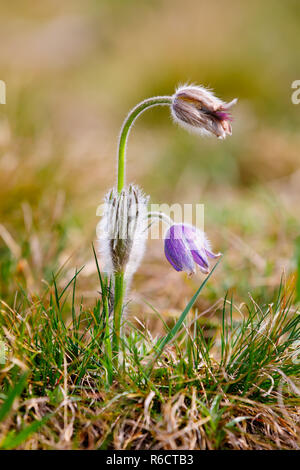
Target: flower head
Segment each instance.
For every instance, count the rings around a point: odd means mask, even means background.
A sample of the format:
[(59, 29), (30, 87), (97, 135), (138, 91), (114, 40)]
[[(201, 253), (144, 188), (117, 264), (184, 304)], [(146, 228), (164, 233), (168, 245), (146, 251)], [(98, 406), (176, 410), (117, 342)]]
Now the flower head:
[(147, 209), (148, 199), (137, 186), (130, 185), (119, 193), (115, 187), (105, 196), (104, 213), (100, 225), (99, 235), (98, 233), (100, 250), (105, 266), (105, 270), (109, 275), (115, 272), (124, 272), (128, 280), (136, 270), (143, 256), (144, 252), (147, 235)]
[(227, 135), (231, 135), (232, 131), (231, 124), (232, 119), (229, 110), (237, 101), (237, 98), (228, 103), (224, 102), (218, 98), (210, 91), (200, 86), (183, 86), (178, 88), (173, 96), (171, 110), (174, 120), (184, 127), (190, 130), (204, 134), (213, 134), (223, 140)]
[(185, 224), (176, 224), (167, 229), (164, 244), (166, 258), (174, 268), (176, 271), (185, 271), (190, 275), (195, 273), (197, 264), (203, 273), (209, 273), (209, 258), (214, 259), (222, 255), (220, 253), (215, 254), (211, 251), (209, 242), (203, 232), (193, 226)]

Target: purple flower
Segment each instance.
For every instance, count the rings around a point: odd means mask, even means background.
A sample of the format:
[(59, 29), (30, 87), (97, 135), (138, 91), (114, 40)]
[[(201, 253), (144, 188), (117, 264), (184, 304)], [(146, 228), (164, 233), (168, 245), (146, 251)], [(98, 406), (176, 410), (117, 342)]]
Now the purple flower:
[(182, 126), (187, 128), (192, 131), (198, 132), (204, 134), (213, 134), (222, 140), (232, 133), (231, 122), (232, 120), (230, 112), (231, 107), (238, 101), (235, 99), (227, 103), (218, 98), (210, 91), (200, 86), (191, 86), (185, 85), (178, 88), (173, 96), (171, 111), (175, 121)]
[(192, 225), (182, 224), (174, 224), (166, 231), (164, 244), (165, 254), (167, 259), (176, 271), (185, 271), (190, 275), (196, 272), (196, 264), (204, 274), (209, 272), (209, 258), (214, 259), (222, 255), (220, 253), (215, 254), (211, 251), (209, 242), (204, 233)]

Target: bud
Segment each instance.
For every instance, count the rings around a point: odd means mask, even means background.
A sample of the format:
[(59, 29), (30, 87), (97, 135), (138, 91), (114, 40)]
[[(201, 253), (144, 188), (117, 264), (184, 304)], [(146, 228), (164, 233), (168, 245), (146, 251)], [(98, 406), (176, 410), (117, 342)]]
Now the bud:
[(191, 275), (196, 272), (196, 265), (198, 265), (201, 271), (206, 274), (209, 272), (209, 258), (213, 259), (218, 258), (221, 254), (215, 254), (211, 251), (209, 242), (205, 236), (204, 232), (191, 225), (185, 224), (176, 224), (167, 229), (165, 236), (165, 254), (167, 259), (176, 271), (184, 271)]
[(175, 93), (172, 98), (171, 112), (174, 120), (183, 127), (195, 132), (203, 134), (213, 134), (223, 140), (227, 135), (231, 135), (232, 131), (231, 124), (232, 119), (231, 114), (227, 111), (237, 102), (237, 98), (228, 103), (224, 102), (218, 98), (210, 91), (200, 86), (181, 86)]
[(105, 196), (104, 213), (100, 225), (99, 242), (100, 252), (103, 258), (104, 268), (108, 275), (124, 272), (127, 280), (134, 274), (142, 258), (144, 253), (147, 235), (147, 209), (148, 199), (137, 186), (130, 185), (119, 193), (115, 187)]

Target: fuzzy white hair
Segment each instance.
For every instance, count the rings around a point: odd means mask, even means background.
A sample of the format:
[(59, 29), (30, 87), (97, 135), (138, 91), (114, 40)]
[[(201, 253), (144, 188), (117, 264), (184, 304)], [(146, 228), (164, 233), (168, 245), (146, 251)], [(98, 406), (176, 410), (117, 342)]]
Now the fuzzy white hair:
[(127, 287), (133, 275), (137, 270), (144, 255), (147, 236), (147, 229), (148, 199), (137, 186), (130, 185), (128, 188), (124, 189), (119, 193), (114, 187), (105, 197), (104, 206), (104, 212), (99, 226), (98, 237), (98, 244), (101, 262), (108, 276), (121, 271), (125, 273), (125, 279)]

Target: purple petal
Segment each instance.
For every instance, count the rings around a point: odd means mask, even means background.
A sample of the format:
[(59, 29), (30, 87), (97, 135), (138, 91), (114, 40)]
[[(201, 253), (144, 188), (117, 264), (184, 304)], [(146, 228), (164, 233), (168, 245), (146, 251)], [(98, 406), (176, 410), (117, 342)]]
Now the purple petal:
[(165, 250), (164, 248), (165, 255), (170, 264), (171, 264), (176, 271), (182, 271), (182, 268), (178, 267), (175, 263), (171, 257), (169, 253), (170, 248), (171, 247), (167, 246), (167, 241), (165, 244)]
[(209, 265), (206, 253), (204, 247), (205, 239), (204, 235), (200, 232), (194, 227), (185, 225), (183, 229), (185, 239), (187, 243), (187, 246), (195, 262), (202, 268), (207, 271)]
[(165, 238), (165, 246), (164, 244), (165, 254), (167, 259), (170, 263), (178, 272), (183, 270), (189, 273), (194, 272), (194, 262), (190, 252), (188, 248), (185, 243), (184, 238), (177, 238), (179, 234), (178, 226), (172, 226), (167, 232)]
[(227, 112), (218, 111), (214, 113), (217, 118), (221, 120), (231, 121), (233, 120), (231, 114)]
[(214, 259), (222, 255), (220, 254), (214, 254), (210, 249), (210, 245), (206, 238), (204, 233), (191, 225), (175, 224), (167, 230), (165, 238), (165, 254), (167, 259), (176, 271), (185, 271), (189, 273), (195, 272), (195, 263), (200, 266), (201, 271), (205, 273), (209, 272), (209, 263), (208, 258)]
[(201, 252), (197, 250), (192, 250), (191, 253), (195, 262), (202, 268), (207, 272), (208, 272), (209, 264), (205, 253), (202, 249), (202, 252)]

